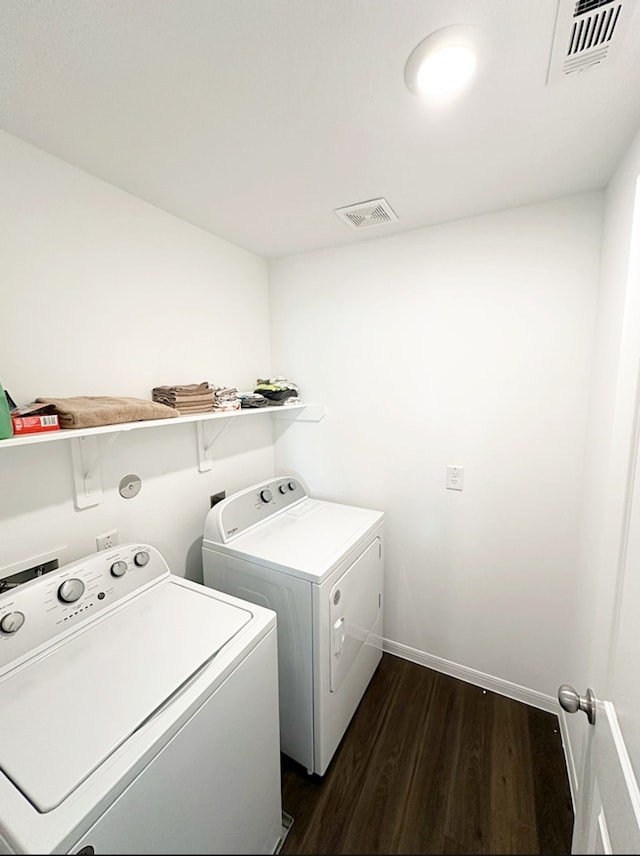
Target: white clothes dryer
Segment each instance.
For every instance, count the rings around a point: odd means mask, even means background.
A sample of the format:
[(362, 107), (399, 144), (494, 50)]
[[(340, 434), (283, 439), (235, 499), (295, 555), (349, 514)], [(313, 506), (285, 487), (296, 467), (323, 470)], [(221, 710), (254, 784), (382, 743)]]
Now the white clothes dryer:
[(312, 498), (300, 478), (276, 477), (240, 491), (215, 504), (206, 517), (203, 541), (203, 580), (206, 585), (277, 612), (279, 696), (281, 751), (307, 768), (308, 772), (323, 776), (382, 657), (383, 621), (384, 512)]
[(281, 842), (282, 828), (275, 613), (173, 575), (159, 552), (147, 544), (129, 544), (96, 553), (11, 589), (0, 597), (0, 853), (164, 854), (169, 853), (274, 853)]

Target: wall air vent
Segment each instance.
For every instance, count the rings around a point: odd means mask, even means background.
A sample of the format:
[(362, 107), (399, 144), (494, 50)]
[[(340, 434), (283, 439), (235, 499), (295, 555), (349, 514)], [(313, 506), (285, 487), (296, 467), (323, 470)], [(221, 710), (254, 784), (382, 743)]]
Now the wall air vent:
[(336, 209), (335, 213), (353, 228), (358, 230), (381, 224), (397, 221), (398, 217), (385, 199), (379, 198)]
[(630, 5), (633, 9), (633, 0), (570, 0), (559, 0), (551, 57), (547, 79), (547, 84), (566, 78), (570, 75), (590, 69), (602, 64), (621, 43), (625, 26), (631, 13)]

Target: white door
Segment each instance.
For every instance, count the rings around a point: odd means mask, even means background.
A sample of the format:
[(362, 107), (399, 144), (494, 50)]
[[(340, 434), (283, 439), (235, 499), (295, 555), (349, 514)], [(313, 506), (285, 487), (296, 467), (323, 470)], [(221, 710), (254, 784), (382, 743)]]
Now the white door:
[[(640, 180), (636, 188), (625, 310), (618, 374), (618, 397), (626, 414), (621, 428), (614, 428), (614, 441), (626, 436), (627, 476), (620, 488), (624, 495), (622, 521), (618, 542), (618, 562), (612, 562), (612, 573), (618, 573), (608, 649), (599, 654), (606, 659), (607, 686), (592, 688), (604, 697), (597, 702), (595, 724), (590, 727), (585, 716), (584, 727), (588, 732), (583, 771), (579, 779), (572, 853), (640, 853), (640, 793), (637, 786), (640, 772)], [(633, 405), (624, 407), (625, 400)]]
[(584, 770), (578, 794), (572, 853), (640, 853), (640, 797), (637, 781), (640, 768), (640, 462), (636, 448), (633, 477), (634, 487), (629, 499), (624, 554), (624, 574), (619, 592), (617, 618), (613, 626), (612, 641), (610, 700), (599, 700), (596, 707), (596, 719), (593, 727), (584, 722), (589, 731)]

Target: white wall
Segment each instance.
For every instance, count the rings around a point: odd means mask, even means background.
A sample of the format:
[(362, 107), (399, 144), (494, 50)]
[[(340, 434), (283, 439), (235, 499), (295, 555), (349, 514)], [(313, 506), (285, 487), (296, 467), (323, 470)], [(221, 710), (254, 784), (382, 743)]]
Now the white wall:
[[(0, 339), (0, 380), (20, 405), (38, 396), (121, 395), (150, 399), (153, 385), (208, 381), (241, 389), (252, 387), (256, 378), (270, 374), (267, 270), (263, 260), (76, 169), (0, 131), (0, 230), (1, 238), (0, 269), (2, 324)], [(67, 561), (94, 551), (96, 535), (117, 527), (121, 540), (149, 541), (161, 550), (176, 572), (198, 579), (201, 573), (199, 540), (211, 493), (224, 489), (229, 492), (273, 474), (272, 431), (269, 416), (234, 421), (215, 445), (213, 471), (199, 474), (194, 425), (177, 425), (122, 434), (102, 461), (103, 501), (100, 507), (74, 510), (69, 443), (0, 449), (0, 568), (65, 544)], [(117, 490), (119, 479), (130, 472), (140, 475), (144, 486), (136, 499), (122, 500)]]
[[(276, 468), (301, 472), (319, 496), (385, 510), (387, 522), (386, 638), (420, 656), (426, 654), (553, 698), (580, 656), (572, 645), (573, 602), (581, 583), (577, 570), (580, 500), (598, 280), (603, 195), (592, 193), (466, 220), (353, 246), (281, 259), (270, 263), (272, 361), (274, 370), (301, 382), (304, 397), (327, 403), (324, 422), (284, 436), (276, 445)], [(464, 492), (444, 490), (446, 464), (465, 466)]]

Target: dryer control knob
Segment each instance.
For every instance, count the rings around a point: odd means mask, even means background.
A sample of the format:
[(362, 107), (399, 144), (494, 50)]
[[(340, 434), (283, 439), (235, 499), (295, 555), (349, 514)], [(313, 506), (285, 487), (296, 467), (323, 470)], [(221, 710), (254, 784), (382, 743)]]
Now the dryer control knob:
[(121, 560), (112, 564), (110, 570), (112, 576), (117, 577), (121, 577), (125, 574), (127, 570), (127, 563)]
[(0, 622), (0, 629), (6, 633), (15, 633), (22, 627), (25, 621), (25, 615), (19, 611), (15, 611), (4, 615)]
[(260, 493), (260, 497), (262, 501), (262, 502), (267, 503), (271, 502), (272, 498), (272, 494), (270, 490), (268, 489), (263, 489)]
[(283, 494), (287, 493), (288, 487), (288, 486), (284, 484), (280, 484), (278, 489), (281, 494)]
[(72, 603), (78, 600), (84, 592), (85, 588), (83, 581), (77, 578), (72, 578), (63, 582), (58, 589), (58, 596), (60, 600), (66, 603)]
[(145, 551), (141, 551), (136, 553), (134, 557), (134, 562), (136, 566), (143, 567), (149, 562), (150, 558), (149, 553)]
[(290, 491), (292, 491), (296, 489), (297, 485), (295, 481), (292, 481), (288, 482), (288, 487)]

